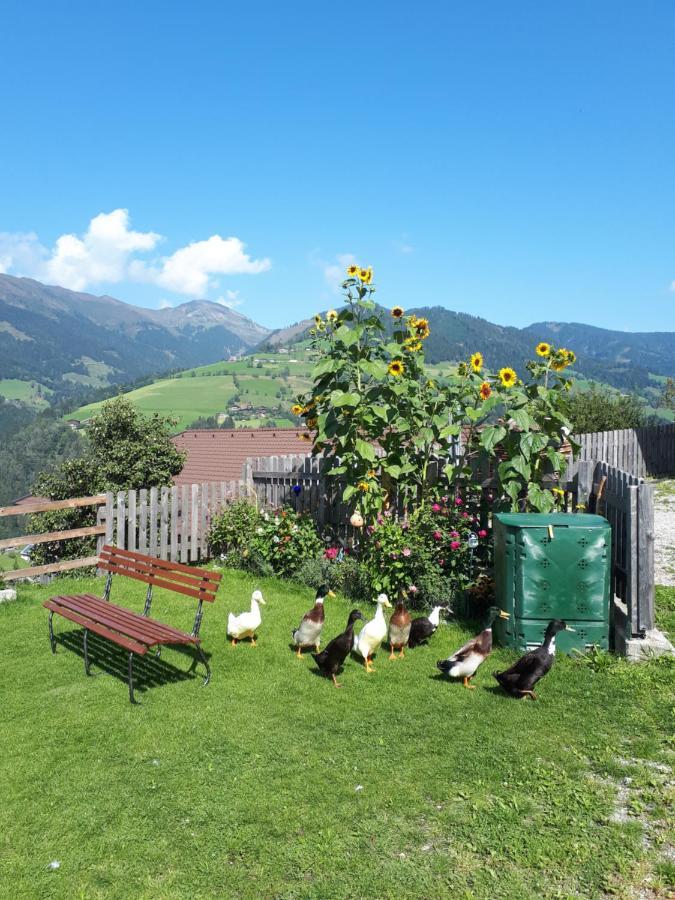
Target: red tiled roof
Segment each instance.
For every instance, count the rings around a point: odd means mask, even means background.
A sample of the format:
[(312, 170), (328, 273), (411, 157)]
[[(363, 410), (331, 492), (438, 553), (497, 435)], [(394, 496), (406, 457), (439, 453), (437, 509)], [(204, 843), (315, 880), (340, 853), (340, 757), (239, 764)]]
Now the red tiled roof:
[(268, 428), (264, 429), (238, 429), (192, 430), (183, 432), (173, 437), (172, 441), (178, 449), (187, 451), (188, 455), (183, 469), (173, 480), (176, 485), (237, 480), (242, 477), (242, 468), (247, 458), (294, 454), (307, 456), (312, 445), (300, 437), (306, 430), (301, 428)]

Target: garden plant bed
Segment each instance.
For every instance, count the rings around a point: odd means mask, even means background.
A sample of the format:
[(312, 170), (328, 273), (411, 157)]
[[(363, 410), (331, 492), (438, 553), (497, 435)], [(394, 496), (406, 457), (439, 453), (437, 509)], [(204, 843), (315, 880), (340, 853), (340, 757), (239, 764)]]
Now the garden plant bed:
[[(384, 648), (376, 655), (374, 676), (350, 658), (341, 677), (342, 691), (317, 675), (311, 657), (298, 661), (289, 647), (291, 630), (311, 604), (314, 592), (291, 583), (228, 571), (201, 630), (214, 676), (204, 690), (188, 675), (189, 657), (168, 648), (148, 671), (138, 663), (138, 707), (124, 703), (124, 656), (92, 642), (93, 671), (122, 669), (120, 676), (82, 677), (81, 631), (62, 621), (55, 631), (62, 641), (55, 658), (50, 652), (43, 600), (57, 592), (102, 592), (102, 579), (69, 579), (46, 586), (20, 586), (18, 602), (0, 606), (0, 629), (4, 637), (0, 709), (3, 753), (0, 762), (0, 896), (101, 897), (539, 897), (667, 897), (674, 869), (666, 825), (673, 787), (672, 659), (664, 658), (636, 666), (600, 655), (593, 667), (560, 657), (538, 690), (539, 702), (517, 702), (500, 693), (490, 673), (509, 664), (515, 655), (499, 648), (479, 671), (474, 692), (440, 678), (435, 663), (472, 634), (472, 625), (442, 624), (430, 643), (391, 663)], [(257, 647), (228, 645), (225, 634), (227, 613), (247, 609), (252, 589), (260, 586), (266, 599)], [(158, 589), (152, 610), (188, 630), (193, 610)], [(340, 598), (326, 601), (325, 641), (343, 629), (351, 604)], [(660, 589), (661, 626), (673, 630), (673, 589)], [(142, 610), (144, 585), (125, 585), (124, 604)]]

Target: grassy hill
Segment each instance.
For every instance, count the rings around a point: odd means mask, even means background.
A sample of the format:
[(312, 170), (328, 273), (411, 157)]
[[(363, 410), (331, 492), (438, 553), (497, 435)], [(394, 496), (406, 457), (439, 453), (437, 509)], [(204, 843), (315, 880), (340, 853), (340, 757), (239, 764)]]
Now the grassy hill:
[[(145, 414), (158, 413), (178, 419), (176, 431), (187, 429), (197, 418), (224, 415), (232, 416), (237, 427), (258, 427), (274, 422), (278, 427), (291, 426), (296, 423), (289, 410), (295, 396), (310, 385), (309, 376), (313, 361), (307, 348), (296, 347), (292, 354), (276, 353), (260, 353), (235, 362), (221, 362), (186, 370), (129, 392), (126, 396)], [(104, 400), (80, 408), (66, 417), (85, 421), (98, 412)]]

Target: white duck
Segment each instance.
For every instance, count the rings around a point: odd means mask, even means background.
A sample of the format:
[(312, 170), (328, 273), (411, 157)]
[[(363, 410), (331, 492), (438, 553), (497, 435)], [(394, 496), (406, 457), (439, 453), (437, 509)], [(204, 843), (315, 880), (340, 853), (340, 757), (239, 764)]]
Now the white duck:
[(256, 646), (256, 631), (262, 622), (259, 604), (266, 605), (262, 594), (258, 589), (252, 593), (250, 611), (241, 613), (237, 615), (229, 613), (228, 618), (227, 633), (231, 640), (233, 646), (236, 646), (237, 641), (243, 638), (251, 637), (253, 646)]
[(358, 634), (354, 638), (353, 649), (361, 655), (364, 659), (367, 673), (375, 671), (371, 664), (371, 657), (381, 644), (387, 634), (387, 623), (384, 616), (384, 607), (391, 608), (391, 604), (386, 593), (381, 593), (376, 599), (377, 607), (375, 617), (367, 622)]

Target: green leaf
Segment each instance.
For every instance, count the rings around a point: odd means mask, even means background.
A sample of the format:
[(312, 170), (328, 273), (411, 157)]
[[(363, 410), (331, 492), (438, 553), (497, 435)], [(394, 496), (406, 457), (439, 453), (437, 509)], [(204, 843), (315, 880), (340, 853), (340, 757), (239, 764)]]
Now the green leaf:
[(358, 405), (360, 398), (358, 394), (351, 392), (334, 391), (331, 395), (331, 402), (334, 407), (339, 407), (348, 406), (353, 407)]
[(480, 432), (480, 442), (482, 447), (490, 454), (496, 445), (506, 436), (507, 432), (503, 426), (487, 426)]
[(356, 491), (356, 487), (352, 485), (348, 485), (345, 489), (343, 493), (343, 501), (347, 502)]
[(452, 464), (448, 464), (444, 467), (443, 471), (448, 480), (452, 481), (454, 477), (456, 469)]
[(388, 421), (388, 411), (386, 407), (379, 405), (372, 405), (370, 408), (373, 414), (385, 422)]
[(337, 371), (340, 365), (339, 361), (331, 358), (328, 358), (321, 361), (315, 365), (312, 371), (312, 379), (315, 380), (325, 374)]
[(359, 368), (364, 372), (374, 378), (379, 380), (385, 377), (388, 368), (386, 363), (380, 360), (361, 360), (359, 363)]
[(383, 470), (388, 474), (394, 479), (398, 479), (401, 473), (401, 469), (399, 465), (394, 464), (388, 465), (383, 465)]
[(355, 444), (356, 451), (362, 458), (372, 462), (376, 459), (375, 449), (371, 444), (357, 437)]
[(540, 512), (549, 512), (554, 506), (554, 499), (552, 493), (543, 489), (535, 483), (531, 483), (528, 487), (528, 491), (527, 495), (529, 504)]
[(467, 416), (472, 422), (476, 422), (482, 415), (482, 410), (472, 407), (466, 407), (465, 412)]
[(335, 332), (334, 335), (335, 339), (341, 342), (346, 346), (350, 346), (357, 342), (359, 335), (356, 328), (351, 328), (345, 325), (341, 325)]
[(461, 426), (457, 424), (449, 424), (444, 427), (440, 432), (440, 438), (443, 439), (452, 436), (458, 436), (461, 431)]
[(513, 421), (517, 427), (524, 431), (528, 430), (532, 427), (533, 421), (527, 411), (523, 409), (517, 409), (515, 410), (510, 410), (508, 415)]

